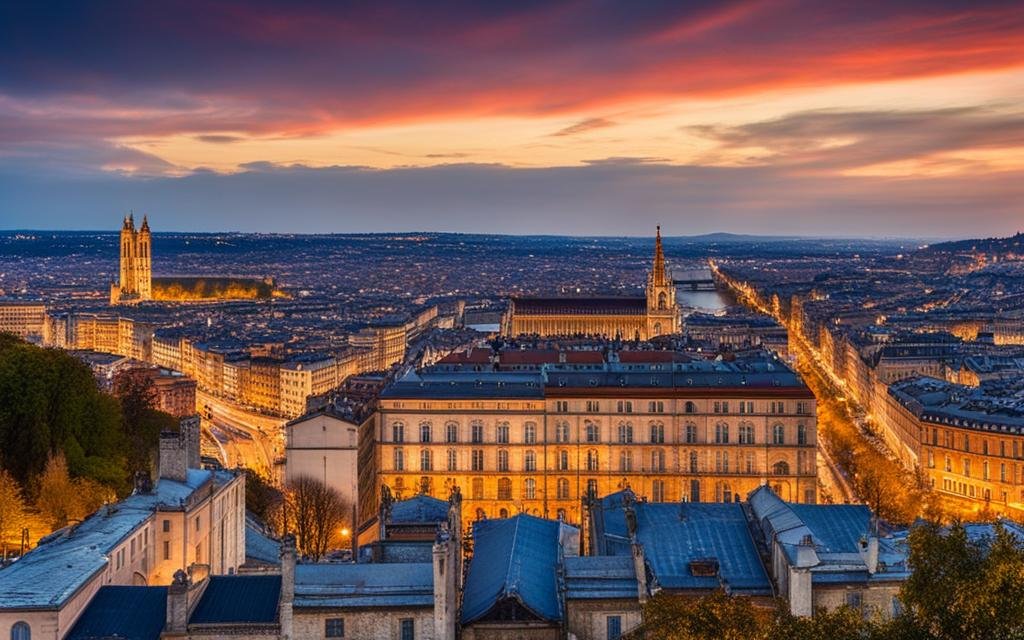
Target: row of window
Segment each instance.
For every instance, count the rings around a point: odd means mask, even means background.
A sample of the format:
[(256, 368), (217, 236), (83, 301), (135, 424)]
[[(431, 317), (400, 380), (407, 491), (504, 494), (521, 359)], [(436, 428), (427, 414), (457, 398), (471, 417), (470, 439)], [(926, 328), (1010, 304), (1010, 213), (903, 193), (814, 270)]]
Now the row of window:
[[(960, 449), (966, 452), (972, 452), (971, 433), (962, 433), (959, 437), (951, 430), (942, 429), (942, 446), (948, 449)], [(1024, 451), (1018, 439), (1013, 439), (1011, 447), (1007, 448), (1007, 441), (1000, 439), (998, 443), (998, 457), (1010, 457), (1018, 459), (1024, 458)], [(976, 438), (981, 441), (980, 451), (974, 451), (983, 455), (996, 455), (995, 450), (990, 447), (990, 441), (986, 438)], [(939, 428), (931, 428), (931, 445), (940, 447)], [(958, 447), (957, 440), (961, 441)]]
[[(345, 618), (327, 618), (325, 621), (325, 637), (332, 638), (345, 638)], [(415, 640), (415, 620), (412, 618), (404, 618), (399, 620), (399, 636), (400, 640)]]
[[(617, 441), (624, 444), (633, 443), (635, 432), (633, 423), (619, 423), (616, 430)], [(743, 444), (756, 444), (755, 427), (751, 424), (739, 424), (738, 429), (738, 443)], [(665, 443), (665, 428), (663, 423), (655, 422), (649, 424), (648, 443)], [(719, 423), (714, 426), (714, 443), (725, 444), (730, 443), (730, 424)], [(584, 430), (584, 441), (590, 443), (600, 443), (600, 426), (591, 422), (586, 422)], [(780, 423), (772, 426), (771, 435), (772, 444), (781, 445), (786, 444), (786, 427)], [(497, 425), (495, 441), (500, 444), (510, 444), (510, 425), (504, 422)], [(532, 444), (537, 443), (537, 425), (528, 421), (523, 428), (523, 443)], [(697, 443), (699, 435), (697, 424), (687, 424), (682, 433), (685, 443)], [(556, 424), (555, 441), (561, 443), (566, 443), (570, 440), (568, 423), (562, 422)], [(425, 444), (434, 442), (432, 424), (422, 423), (419, 430), (419, 442)], [(472, 423), (471, 428), (471, 443), (479, 444), (484, 442), (484, 427), (482, 423)], [(458, 423), (448, 423), (445, 428), (445, 443), (458, 443)], [(392, 425), (392, 442), (399, 443), (405, 442), (405, 424), (398, 422)], [(807, 427), (803, 424), (797, 425), (796, 444), (807, 445)]]
[[(727, 414), (732, 413), (731, 408), (737, 408), (739, 414), (755, 414), (755, 403), (751, 401), (737, 401), (730, 407), (730, 400), (714, 401), (712, 407), (714, 414)], [(634, 402), (629, 400), (617, 400), (614, 405), (616, 413), (634, 413)], [(787, 403), (783, 401), (770, 401), (768, 405), (768, 414), (785, 414)], [(665, 413), (665, 401), (646, 401), (647, 413)], [(810, 403), (806, 401), (796, 401), (795, 406), (795, 413), (805, 415), (810, 414)], [(601, 402), (596, 400), (586, 400), (585, 411), (589, 413), (597, 413), (601, 411)], [(559, 399), (555, 404), (555, 413), (568, 413), (570, 409), (569, 401)], [(683, 407), (683, 413), (694, 414), (699, 412), (697, 404), (691, 401), (686, 401)], [(641, 401), (637, 401), (636, 406), (638, 412), (644, 406)]]

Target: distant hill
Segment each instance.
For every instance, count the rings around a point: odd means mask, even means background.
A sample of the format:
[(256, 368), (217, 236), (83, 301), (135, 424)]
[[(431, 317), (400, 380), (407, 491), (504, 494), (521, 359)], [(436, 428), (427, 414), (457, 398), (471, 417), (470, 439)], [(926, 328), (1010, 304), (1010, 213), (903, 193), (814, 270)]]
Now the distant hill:
[(923, 250), (932, 253), (982, 253), (990, 255), (1007, 255), (1011, 254), (1019, 256), (1024, 255), (1024, 233), (1018, 233), (1013, 236), (1001, 238), (973, 239), (945, 242), (931, 245)]

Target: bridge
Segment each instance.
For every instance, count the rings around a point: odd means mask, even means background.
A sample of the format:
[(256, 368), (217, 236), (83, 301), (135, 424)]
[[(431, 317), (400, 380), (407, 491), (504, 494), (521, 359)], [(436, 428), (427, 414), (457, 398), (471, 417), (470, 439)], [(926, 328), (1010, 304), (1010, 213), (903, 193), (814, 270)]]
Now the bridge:
[(682, 287), (694, 291), (716, 291), (715, 282), (709, 269), (695, 269), (693, 270), (687, 270), (674, 274), (673, 283), (678, 287)]

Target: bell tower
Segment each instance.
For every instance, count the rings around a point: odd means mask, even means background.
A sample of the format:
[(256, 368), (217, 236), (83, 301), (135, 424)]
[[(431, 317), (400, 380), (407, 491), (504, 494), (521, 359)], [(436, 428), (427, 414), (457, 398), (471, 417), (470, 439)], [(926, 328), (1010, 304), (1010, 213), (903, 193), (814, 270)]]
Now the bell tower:
[(647, 328), (648, 338), (666, 334), (675, 333), (677, 329), (677, 312), (675, 298), (675, 286), (665, 261), (659, 224), (656, 231), (655, 255), (652, 270), (649, 275), (646, 289), (647, 307)]
[(138, 233), (136, 245), (137, 251), (135, 275), (136, 291), (141, 300), (152, 300), (151, 251), (151, 235), (147, 216), (144, 215), (142, 224)]

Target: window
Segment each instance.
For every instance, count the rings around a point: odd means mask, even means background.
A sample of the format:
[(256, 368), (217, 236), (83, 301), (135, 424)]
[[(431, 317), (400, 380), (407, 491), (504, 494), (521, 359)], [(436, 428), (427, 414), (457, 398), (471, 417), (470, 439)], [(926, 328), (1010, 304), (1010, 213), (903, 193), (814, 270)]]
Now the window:
[(809, 414), (809, 403), (802, 401), (798, 401), (797, 404), (796, 413), (803, 415)]
[(690, 473), (698, 473), (698, 453), (692, 450), (689, 454), (689, 469)]
[(458, 442), (458, 424), (453, 422), (446, 423), (446, 442), (450, 443), (454, 443)]
[(432, 431), (430, 423), (424, 423), (420, 425), (420, 443), (430, 443), (431, 439)]
[(784, 461), (777, 461), (773, 466), (773, 471), (774, 475), (790, 475), (790, 469), (788, 463)]
[(776, 424), (773, 428), (773, 444), (777, 445), (781, 445), (785, 444), (784, 430), (784, 426), (780, 424)]
[(531, 500), (536, 498), (536, 482), (534, 478), (528, 478), (524, 480), (523, 496), (525, 499)]
[(692, 424), (687, 424), (685, 428), (685, 442), (689, 444), (693, 444), (697, 442), (697, 429), (696, 425)]
[(507, 472), (509, 469), (509, 454), (507, 450), (502, 449), (498, 451), (497, 458), (497, 470), (500, 471)]
[(651, 471), (665, 472), (665, 456), (664, 451), (658, 450), (651, 451)]
[(567, 443), (569, 440), (569, 424), (566, 422), (560, 422), (556, 424), (556, 442), (561, 443)]
[(650, 401), (648, 409), (649, 413), (664, 413), (664, 401)]
[(415, 636), (414, 629), (414, 620), (411, 618), (400, 619), (400, 640), (414, 640)]
[(964, 457), (962, 461), (963, 475), (966, 477), (970, 477), (971, 472), (971, 468), (970, 459)]
[(396, 448), (393, 453), (393, 466), (395, 471), (404, 471), (404, 453), (402, 448)]
[(633, 413), (633, 408), (632, 401), (623, 401), (621, 400), (617, 402), (617, 413)]
[(569, 410), (568, 405), (568, 401), (560, 400), (555, 402), (555, 411), (559, 413), (568, 413)]
[(484, 483), (483, 478), (476, 477), (472, 479), (472, 498), (475, 500), (482, 500), (484, 497)]
[(633, 459), (632, 452), (627, 450), (620, 451), (620, 471), (627, 472), (631, 471), (633, 467)]
[(612, 616), (608, 616), (606, 625), (607, 629), (607, 640), (619, 640), (621, 637), (622, 629), (621, 620), (621, 616), (616, 615)]
[(392, 442), (404, 442), (404, 423), (398, 422), (393, 424), (392, 431)]
[(432, 455), (431, 451), (427, 449), (424, 449), (421, 451), (420, 468), (421, 471), (432, 471)]
[(471, 443), (483, 443), (483, 436), (484, 428), (482, 423), (476, 422), (471, 425)]
[(535, 451), (529, 450), (524, 453), (524, 471), (536, 471), (536, 456)]
[(755, 461), (753, 453), (747, 453), (746, 459), (745, 470), (747, 474), (755, 474)]
[(511, 484), (511, 480), (506, 477), (498, 479), (498, 500), (511, 500), (512, 496)]
[(587, 479), (587, 494), (592, 497), (596, 497), (598, 493), (598, 483), (596, 479)]
[(557, 499), (565, 500), (569, 498), (569, 487), (570, 487), (568, 479), (564, 478), (559, 478), (557, 481)]
[(739, 427), (739, 444), (754, 444), (754, 429), (753, 425), (747, 424), (741, 424)]
[(599, 428), (596, 424), (591, 422), (587, 422), (585, 427), (586, 431), (586, 442), (591, 443), (595, 443), (599, 442)]
[(597, 450), (588, 450), (586, 457), (586, 469), (589, 471), (599, 471), (599, 458)]
[(194, 522), (195, 530), (198, 531), (200, 530), (200, 516), (197, 516)]
[(586, 403), (586, 411), (592, 413), (596, 413), (600, 411), (600, 405), (599, 401), (593, 400), (588, 400)]
[(568, 451), (562, 450), (557, 453), (557, 466), (558, 470), (564, 471), (569, 469), (569, 456)]
[(474, 449), (471, 453), (471, 469), (474, 471), (484, 471), (484, 450)]
[(325, 620), (325, 637), (341, 638), (344, 637), (344, 620), (341, 618), (329, 618)]
[(25, 621), (17, 621), (11, 628), (11, 640), (31, 640), (31, 628)]
[(619, 443), (633, 443), (633, 426), (629, 423), (624, 423), (619, 425), (618, 430), (618, 437)]
[(719, 444), (729, 444), (729, 425), (722, 423), (720, 423), (715, 426), (715, 442)]
[(447, 452), (447, 471), (457, 471), (457, 449), (449, 449)]
[(664, 443), (664, 428), (663, 424), (659, 423), (652, 423), (650, 426), (650, 443)]
[(754, 403), (751, 401), (739, 401), (739, 412), (742, 414), (754, 414)]
[(536, 441), (536, 424), (532, 422), (527, 422), (524, 426), (524, 442), (528, 444), (534, 444)]
[(162, 526), (163, 532), (169, 532), (171, 528), (171, 523), (169, 519), (164, 519), (162, 523)]
[(652, 498), (654, 502), (665, 502), (665, 485), (663, 480), (655, 480), (652, 484)]
[(862, 593), (859, 591), (846, 591), (846, 605), (853, 609), (858, 609), (858, 610), (862, 608)]
[(799, 424), (797, 428), (797, 445), (807, 445), (807, 429), (805, 424)]
[(684, 406), (684, 412), (690, 414), (696, 413), (697, 411), (696, 404), (691, 401), (687, 401)]
[(163, 560), (170, 560), (171, 553), (170, 552), (170, 541), (163, 541)]
[(497, 443), (507, 444), (509, 441), (509, 431), (510, 431), (508, 423), (500, 423), (497, 427)]

